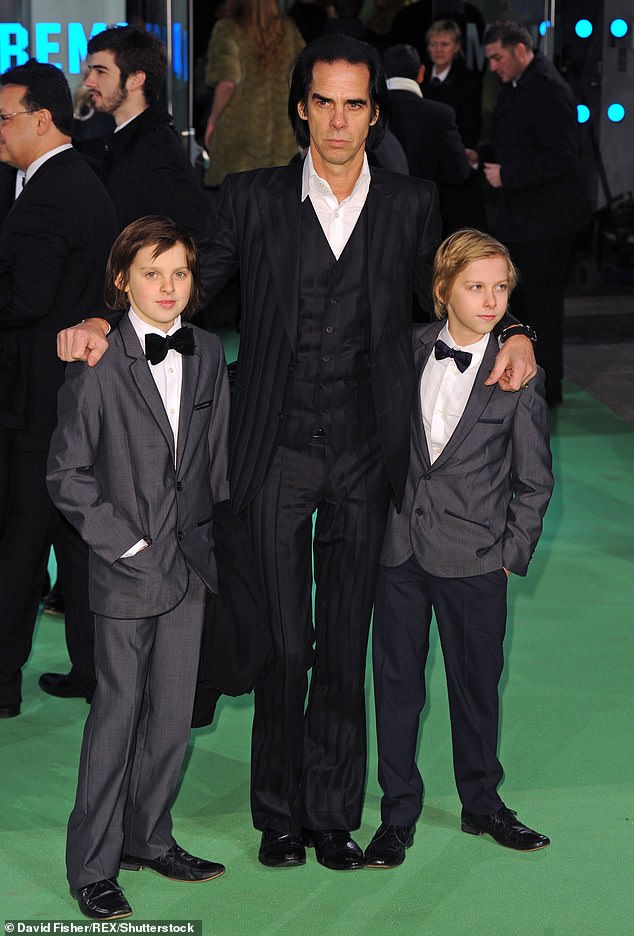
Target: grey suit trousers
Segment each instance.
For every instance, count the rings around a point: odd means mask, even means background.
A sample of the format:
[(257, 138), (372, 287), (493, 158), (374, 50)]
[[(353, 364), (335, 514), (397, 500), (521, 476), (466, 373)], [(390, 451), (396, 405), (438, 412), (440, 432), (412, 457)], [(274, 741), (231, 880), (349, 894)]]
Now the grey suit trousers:
[(155, 858), (165, 853), (173, 843), (170, 806), (179, 778), (189, 736), (207, 590), (198, 576), (190, 569), (188, 590), (182, 601), (170, 611), (154, 617), (131, 620), (95, 616), (95, 656), (97, 686), (84, 731), (76, 801), (69, 820), (67, 840), (67, 877), (73, 890), (118, 874), (122, 852), (143, 858)]

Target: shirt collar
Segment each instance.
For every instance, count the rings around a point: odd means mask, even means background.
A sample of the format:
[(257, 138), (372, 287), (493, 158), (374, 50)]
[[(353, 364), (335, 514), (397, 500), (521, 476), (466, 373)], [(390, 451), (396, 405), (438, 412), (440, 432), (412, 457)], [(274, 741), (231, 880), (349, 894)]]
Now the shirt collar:
[(32, 162), (25, 171), (25, 184), (28, 182), (42, 165), (51, 158), (69, 149), (73, 148), (71, 143), (67, 143), (50, 150)]
[(466, 346), (457, 344), (449, 332), (448, 324), (446, 321), (436, 339), (444, 341), (450, 347), (469, 352), (473, 356), (468, 368), (479, 367), (481, 363), (488, 345), (490, 335), (486, 334), (482, 338), (475, 342)]
[(164, 337), (174, 334), (181, 326), (181, 315), (177, 317), (169, 331), (165, 332), (155, 326), (151, 325), (143, 320), (134, 312), (130, 307), (128, 311), (128, 317), (143, 348), (145, 343), (144, 339), (147, 334), (155, 334)]
[(404, 77), (395, 77), (387, 78), (387, 85), (388, 91), (395, 90), (402, 90), (411, 92), (422, 98), (423, 96), (421, 89), (417, 82), (413, 79)]
[[(301, 199), (302, 203), (309, 195), (313, 194), (324, 197), (334, 197), (330, 185), (318, 175), (314, 167), (310, 150), (309, 148), (302, 169), (302, 190)], [(352, 198), (357, 194), (363, 193), (366, 197), (369, 189), (371, 177), (367, 155), (364, 151), (362, 168), (351, 195), (347, 198)]]

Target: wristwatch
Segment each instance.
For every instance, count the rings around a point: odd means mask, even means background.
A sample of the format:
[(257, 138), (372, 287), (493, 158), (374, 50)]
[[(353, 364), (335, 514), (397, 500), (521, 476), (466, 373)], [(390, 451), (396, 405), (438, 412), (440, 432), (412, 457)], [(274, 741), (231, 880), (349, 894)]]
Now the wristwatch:
[(507, 326), (502, 330), (498, 336), (498, 341), (501, 346), (507, 339), (515, 335), (523, 334), (531, 340), (535, 345), (537, 342), (537, 332), (529, 325), (517, 322)]

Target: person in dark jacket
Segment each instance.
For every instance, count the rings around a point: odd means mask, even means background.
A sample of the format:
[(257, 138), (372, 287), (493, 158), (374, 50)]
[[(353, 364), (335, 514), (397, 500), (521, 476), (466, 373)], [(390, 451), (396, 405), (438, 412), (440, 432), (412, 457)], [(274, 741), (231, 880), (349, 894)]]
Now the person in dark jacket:
[(484, 37), (485, 52), (491, 68), (503, 85), (495, 107), (490, 145), (479, 151), (486, 181), (497, 192), (493, 231), (507, 245), (520, 272), (520, 282), (513, 298), (513, 312), (539, 332), (538, 360), (546, 372), (546, 395), (550, 406), (562, 403), (563, 352), (563, 305), (566, 277), (576, 234), (588, 220), (587, 192), (581, 164), (575, 101), (568, 85), (548, 60), (533, 48), (531, 37), (521, 25), (502, 20), (489, 27)]

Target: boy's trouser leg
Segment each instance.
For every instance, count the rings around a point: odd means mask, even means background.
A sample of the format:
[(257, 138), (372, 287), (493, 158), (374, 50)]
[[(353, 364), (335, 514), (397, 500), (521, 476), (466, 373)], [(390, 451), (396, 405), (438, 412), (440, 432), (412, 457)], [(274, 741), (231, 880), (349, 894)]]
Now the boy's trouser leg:
[(465, 578), (430, 578), (431, 597), (438, 625), (445, 664), (451, 721), (455, 777), (459, 795), (464, 808), (477, 815), (492, 814), (503, 804), (496, 790), (504, 773), (497, 756), (499, 706), (498, 686), (503, 667), (503, 642), (505, 633), (507, 580), (504, 570), (500, 569), (486, 574)]
[(196, 678), (206, 591), (196, 574), (191, 573), (188, 594), (174, 610), (157, 617), (133, 620), (119, 620), (96, 616), (95, 651), (97, 686), (84, 732), (76, 802), (68, 822), (67, 867), (69, 883), (75, 888), (117, 875), (123, 850), (139, 857), (158, 857), (173, 844), (169, 806), (178, 780), (188, 740)]
[(431, 602), (426, 575), (413, 557), (398, 567), (379, 567), (373, 626), (373, 667), (377, 733), (379, 781), (384, 794), (381, 805), (381, 818), (384, 823), (402, 826), (413, 825), (419, 817), (422, 806), (423, 782), (416, 764), (416, 751), (420, 716), (426, 699), (425, 668), (429, 647), (429, 633), (431, 617)]

